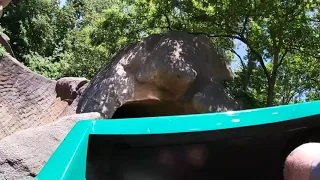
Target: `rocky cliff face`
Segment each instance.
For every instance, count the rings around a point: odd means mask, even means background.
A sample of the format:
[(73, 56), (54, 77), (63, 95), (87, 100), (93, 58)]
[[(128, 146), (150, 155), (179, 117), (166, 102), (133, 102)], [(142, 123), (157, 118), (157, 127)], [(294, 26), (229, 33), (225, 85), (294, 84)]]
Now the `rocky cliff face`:
[(65, 115), (75, 114), (75, 109), (74, 105), (78, 102), (72, 104), (73, 100), (76, 99), (80, 92), (77, 93), (77, 90), (86, 83), (89, 81), (84, 78), (63, 78), (57, 81), (50, 80), (33, 72), (15, 59), (10, 56), (4, 56), (0, 58), (0, 139), (17, 131), (46, 124), (52, 122)]
[(221, 83), (223, 81), (232, 79), (232, 75), (224, 61), (224, 56), (218, 53), (217, 49), (215, 49), (209, 39), (204, 36), (198, 36), (182, 32), (169, 32), (150, 36), (137, 43), (131, 45), (123, 49), (112, 59), (110, 64), (107, 65), (96, 74), (81, 97), (79, 103), (77, 110), (78, 113), (89, 112), (99, 112), (103, 114), (105, 118), (112, 118), (115, 114), (116, 110), (123, 106), (129, 111), (122, 110), (123, 114), (129, 114), (132, 116), (138, 116), (128, 112), (136, 105), (146, 104), (142, 107), (147, 107), (151, 104), (156, 105), (151, 109), (147, 110), (146, 108), (140, 109), (145, 112), (145, 116), (183, 114), (213, 112), (239, 109), (237, 103), (230, 98)]
[(86, 86), (88, 80), (84, 78), (67, 77), (62, 78), (57, 81), (50, 80), (33, 72), (15, 59), (8, 55), (6, 55), (0, 58), (0, 179), (16, 180), (22, 178), (33, 177), (37, 174), (66, 135), (77, 121), (83, 119), (101, 119), (100, 113), (93, 113), (75, 114), (76, 109), (79, 97)]
[(15, 59), (8, 55), (0, 58), (0, 179), (15, 180), (19, 178), (33, 177), (37, 174), (66, 135), (77, 121), (85, 119), (124, 118), (171, 115), (197, 113), (204, 113), (239, 109), (238, 104), (226, 93), (221, 81), (232, 80), (232, 75), (224, 61), (224, 57), (214, 48), (209, 40), (203, 36), (197, 36), (182, 32), (171, 32), (151, 36), (144, 39), (123, 49), (113, 58), (109, 64), (102, 68), (90, 82), (83, 78), (66, 77), (56, 81), (50, 80), (31, 71)]

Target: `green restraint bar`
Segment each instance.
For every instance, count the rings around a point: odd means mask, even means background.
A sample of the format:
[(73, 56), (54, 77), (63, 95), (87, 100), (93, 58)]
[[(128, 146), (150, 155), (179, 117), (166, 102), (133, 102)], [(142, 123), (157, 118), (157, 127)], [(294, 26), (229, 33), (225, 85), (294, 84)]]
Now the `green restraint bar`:
[[(86, 180), (86, 164), (89, 136), (92, 135), (121, 135), (125, 136), (136, 135), (168, 134), (177, 133), (198, 133), (208, 131), (215, 133), (228, 129), (234, 130), (242, 128), (253, 127), (262, 127), (271, 124), (278, 124), (277, 126), (289, 127), (282, 124), (289, 124), (298, 119), (306, 118), (304, 123), (312, 126), (312, 123), (319, 125), (320, 121), (318, 117), (320, 114), (320, 101), (311, 102), (273, 107), (220, 113), (213, 113), (189, 115), (169, 116), (142, 118), (109, 120), (87, 120), (79, 121), (72, 129), (59, 146), (39, 173), (36, 179), (41, 180)], [(309, 122), (306, 117), (317, 116), (318, 121)], [(293, 126), (289, 128), (295, 128)]]

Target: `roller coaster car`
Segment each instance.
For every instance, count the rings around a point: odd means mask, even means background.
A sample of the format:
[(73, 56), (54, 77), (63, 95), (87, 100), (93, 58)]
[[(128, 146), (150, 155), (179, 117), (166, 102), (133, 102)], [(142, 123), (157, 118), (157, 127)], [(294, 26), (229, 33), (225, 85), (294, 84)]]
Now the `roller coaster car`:
[(115, 180), (215, 180), (221, 179), (226, 180), (242, 179), (251, 180), (278, 180), (282, 179), (283, 164), (287, 155), (298, 145), (311, 141), (318, 141), (320, 137), (320, 101), (266, 108), (230, 112), (172, 116), (167, 116), (110, 120), (88, 120), (80, 121), (76, 124), (50, 158), (36, 178), (40, 180), (98, 180), (102, 179)]

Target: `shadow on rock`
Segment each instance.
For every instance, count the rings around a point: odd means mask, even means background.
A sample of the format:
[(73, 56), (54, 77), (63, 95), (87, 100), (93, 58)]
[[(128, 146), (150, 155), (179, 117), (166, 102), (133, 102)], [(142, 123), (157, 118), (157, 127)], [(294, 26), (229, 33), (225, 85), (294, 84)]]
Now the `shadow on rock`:
[[(105, 118), (111, 118), (119, 107), (130, 104), (144, 104), (147, 102), (158, 102), (160, 107), (153, 106), (156, 115), (161, 115), (172, 114), (167, 112), (160, 113), (161, 105), (169, 102), (179, 109), (179, 114), (201, 113), (234, 110), (240, 109), (238, 104), (230, 97), (221, 83), (223, 81), (232, 80), (232, 75), (225, 62), (224, 55), (216, 48), (212, 44), (208, 38), (202, 35), (194, 35), (184, 32), (170, 32), (150, 36), (137, 43), (127, 46), (112, 58), (111, 62), (101, 69), (93, 78), (81, 97), (77, 109), (77, 113), (92, 112), (99, 112), (103, 114)], [(151, 116), (147, 114), (140, 114), (140, 117)]]

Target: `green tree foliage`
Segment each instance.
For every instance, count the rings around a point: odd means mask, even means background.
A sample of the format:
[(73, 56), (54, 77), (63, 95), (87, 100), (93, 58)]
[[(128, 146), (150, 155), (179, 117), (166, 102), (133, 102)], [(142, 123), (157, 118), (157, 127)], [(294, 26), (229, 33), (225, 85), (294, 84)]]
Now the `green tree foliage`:
[(7, 7), (4, 15), (1, 19), (1, 26), (5, 29), (6, 33), (10, 36), (12, 47), (18, 59), (24, 61), (23, 55), (35, 52), (42, 56), (51, 56), (59, 43), (66, 35), (69, 30), (73, 28), (74, 24), (74, 20), (72, 16), (70, 16), (69, 9), (65, 8), (60, 9), (57, 1), (43, 0), (29, 0), (27, 1), (14, 1)]
[(279, 69), (276, 86), (275, 93), (276, 91), (276, 98), (277, 104), (287, 104), (302, 101), (301, 97), (306, 96), (310, 99), (311, 94), (309, 93), (316, 92), (316, 86), (319, 91), (320, 78), (319, 77), (319, 70), (317, 66), (319, 63), (315, 58), (309, 57), (308, 59), (298, 54), (294, 55), (290, 55), (286, 58), (290, 58), (290, 60), (286, 60), (283, 64)]
[[(241, 68), (236, 69), (236, 76), (234, 81), (227, 83), (227, 87), (235, 97), (244, 101), (247, 108), (251, 108), (286, 104), (319, 99), (320, 95), (320, 76), (319, 72), (320, 44), (320, 33), (319, 29), (320, 17), (319, 5), (317, 1), (301, 0), (292, 1), (274, 0), (174, 0), (170, 1), (150, 0), (66, 0), (64, 6), (60, 6), (59, 2), (54, 0), (29, 0), (27, 1), (13, 1), (0, 20), (1, 26), (10, 37), (13, 50), (19, 60), (34, 70), (48, 77), (55, 79), (64, 76), (82, 76), (91, 78), (99, 69), (104, 64), (125, 45), (135, 42), (151, 34), (174, 30), (205, 35), (209, 37), (214, 45), (226, 53), (228, 63), (240, 59)], [(247, 46), (247, 56), (243, 58), (234, 51), (236, 39)]]
[[(313, 19), (310, 14), (318, 7), (315, 1), (281, 1), (277, 0), (265, 1), (253, 1), (249, 0), (237, 1), (220, 1), (215, 0), (211, 1), (191, 1), (185, 2), (184, 11), (189, 12), (189, 16), (193, 19), (203, 23), (207, 29), (199, 29), (199, 25), (197, 31), (205, 32), (208, 36), (220, 38), (223, 37), (228, 38), (237, 39), (246, 44), (253, 58), (249, 58), (248, 61), (258, 61), (258, 68), (261, 68), (267, 81), (266, 94), (266, 105), (270, 106), (274, 104), (275, 92), (275, 87), (279, 69), (284, 61), (292, 60), (285, 57), (292, 52), (292, 54), (299, 53), (311, 56), (320, 51), (319, 30), (318, 26), (311, 26)], [(271, 67), (267, 67), (268, 62)]]

